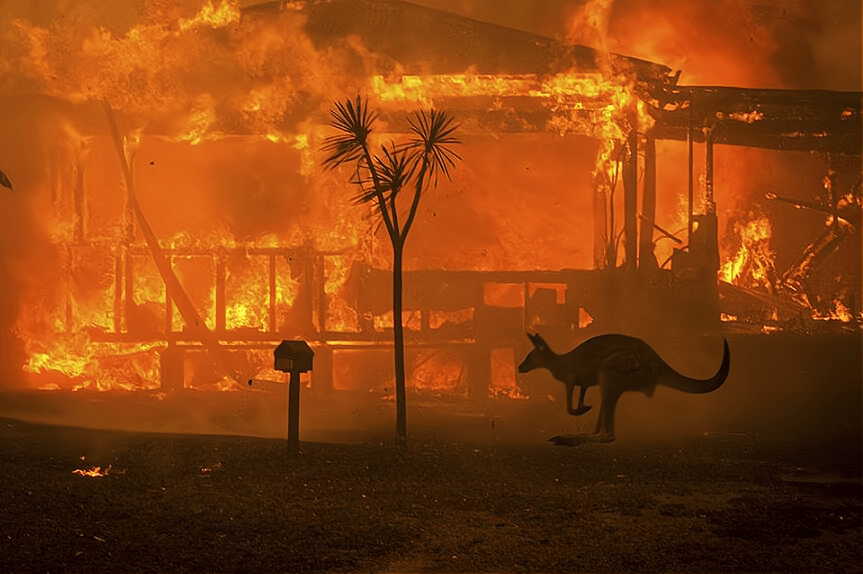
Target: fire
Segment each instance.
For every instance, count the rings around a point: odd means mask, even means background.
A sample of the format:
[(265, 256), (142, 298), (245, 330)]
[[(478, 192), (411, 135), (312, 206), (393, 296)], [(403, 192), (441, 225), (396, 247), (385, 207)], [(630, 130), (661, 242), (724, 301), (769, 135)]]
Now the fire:
[(719, 278), (726, 282), (751, 288), (756, 288), (761, 286), (772, 287), (772, 276), (774, 272), (774, 254), (770, 247), (770, 240), (772, 231), (769, 219), (765, 217), (757, 217), (747, 220), (739, 220), (734, 222), (733, 229), (733, 238), (740, 244), (737, 252), (723, 263), (719, 272)]
[[(156, 227), (163, 215), (172, 222), (155, 231), (160, 245), (201, 320), (221, 340), (248, 332), (250, 340), (262, 340), (286, 327), (302, 287), (321, 282), (322, 292), (312, 300), (312, 321), (321, 333), (360, 333), (363, 319), (380, 332), (393, 326), (393, 312), (360, 318), (352, 272), (356, 263), (389, 268), (391, 248), (345, 192), (345, 173), (320, 174), (318, 152), (324, 131), (319, 112), (346, 87), (341, 69), (304, 34), (302, 10), (283, 12), (269, 20), (248, 18), (241, 27), (238, 1), (205, 0), (196, 13), (182, 2), (182, 17), (161, 12), (121, 33), (97, 27), (79, 29), (60, 20), (45, 28), (18, 20), (3, 33), (4, 45), (14, 46), (3, 54), (0, 89), (14, 96), (35, 92), (76, 104), (105, 99), (117, 110), (125, 133), (125, 158), (131, 162), (142, 205)], [(53, 196), (41, 224), (52, 257), (50, 286), (41, 275), (22, 302), (15, 330), (24, 342), (29, 385), (42, 389), (99, 390), (159, 389), (161, 352), (188, 327), (174, 302), (168, 304), (165, 283), (135, 221), (129, 224), (125, 194), (114, 156), (96, 155), (104, 135), (84, 136), (68, 125), (62, 132), (64, 156), (48, 167), (62, 166), (39, 193)], [(467, 98), (504, 113), (527, 98), (545, 119), (540, 128), (549, 134), (586, 136), (600, 141), (596, 158), (591, 158), (598, 192), (609, 193), (627, 151), (622, 145), (633, 131), (643, 134), (654, 125), (633, 73), (613, 69), (608, 54), (600, 54), (600, 70), (574, 70), (550, 75), (528, 74), (369, 75), (365, 86), (376, 106), (385, 110), (439, 107)], [(735, 222), (732, 246), (719, 273), (722, 280), (748, 287), (770, 286), (773, 269), (769, 220), (754, 216)], [(456, 392), (463, 386), (464, 366), (461, 358), (438, 353), (419, 358), (413, 374), (415, 388)], [(201, 156), (226, 157), (228, 147), (290, 156), (285, 172), (258, 174), (258, 163), (223, 187), (219, 161)], [(262, 197), (263, 210), (284, 212), (284, 228), (245, 226), (216, 219), (227, 198), (245, 206)], [(473, 322), (476, 312), (471, 307), (453, 311), (406, 310), (402, 318), (408, 330), (436, 329)], [(491, 395), (526, 399), (516, 382), (512, 349), (497, 349), (493, 353)], [(484, 288), (485, 305), (509, 308), (525, 307), (524, 285), (489, 282)], [(82, 229), (84, 216), (74, 211), (74, 197), (84, 192), (101, 194), (86, 207), (101, 216), (99, 231)], [(584, 9), (591, 26), (603, 36), (612, 0), (589, 0)], [(168, 186), (178, 198), (202, 198), (165, 209), (148, 195)], [(191, 230), (176, 231), (187, 209), (205, 211), (204, 223)], [(291, 262), (288, 250), (301, 247), (313, 253), (314, 277), (307, 276), (306, 263)], [(171, 155), (201, 162), (187, 171), (206, 171), (210, 179), (186, 177), (186, 166)], [(755, 111), (731, 114), (731, 119), (750, 125), (765, 117)], [(671, 232), (687, 224), (686, 198), (682, 198)], [(830, 316), (846, 322), (855, 319), (839, 299)], [(587, 309), (577, 309), (580, 329), (595, 321)], [(660, 263), (671, 253), (672, 243), (663, 240), (656, 253)], [(456, 263), (474, 269), (490, 264), (464, 257)], [(220, 390), (238, 389), (226, 378), (211, 384)], [(262, 369), (257, 373), (270, 381), (282, 375)], [(251, 358), (253, 364), (267, 364), (267, 353)], [(72, 166), (78, 164), (83, 183), (76, 184)], [(289, 210), (271, 198), (289, 196)], [(163, 158), (177, 161), (159, 175)], [(114, 214), (102, 205), (112, 201), (118, 206)], [(140, 336), (145, 342), (124, 342)]]
[(493, 75), (471, 74), (435, 75), (421, 76), (405, 75), (393, 80), (379, 75), (371, 77), (370, 88), (382, 103), (399, 103), (403, 105), (442, 106), (448, 98), (479, 96), (493, 98), (497, 107), (502, 105), (500, 98), (529, 96), (539, 101), (552, 115), (546, 126), (547, 130), (562, 135), (570, 133), (595, 137), (603, 142), (597, 160), (597, 171), (612, 176), (616, 160), (613, 154), (616, 142), (625, 139), (630, 130), (647, 131), (655, 124), (644, 103), (636, 94), (634, 79), (626, 74), (613, 74), (609, 72), (572, 72), (545, 76), (527, 74), (523, 75)]
[(455, 311), (431, 311), (429, 315), (429, 327), (432, 329), (438, 329), (448, 323), (453, 324), (462, 324), (473, 320), (475, 309), (472, 307)]
[[(402, 323), (405, 329), (409, 330), (418, 331), (421, 329), (421, 313), (418, 311), (404, 310), (402, 313)], [(374, 329), (380, 332), (394, 327), (393, 316), (393, 312), (389, 311), (382, 315), (374, 316)]]
[(235, 1), (223, 0), (215, 7), (212, 0), (208, 0), (201, 9), (192, 19), (179, 19), (179, 27), (182, 32), (202, 26), (207, 26), (213, 28), (221, 28), (239, 21), (240, 17), (240, 12), (239, 7)]
[(77, 474), (81, 476), (88, 477), (104, 477), (109, 475), (112, 469), (112, 465), (109, 465), (103, 470), (101, 466), (95, 466), (89, 469), (77, 469), (72, 471), (73, 474)]
[(176, 140), (187, 142), (192, 145), (196, 145), (200, 143), (205, 139), (219, 139), (224, 134), (216, 133), (210, 133), (210, 128), (216, 122), (215, 102), (213, 98), (210, 94), (201, 94), (193, 103), (192, 110), (187, 119), (185, 127), (181, 129), (181, 133), (177, 136)]
[(327, 305), (327, 314), (324, 327), (326, 331), (335, 332), (359, 332), (359, 318), (356, 310), (341, 294), (343, 288), (348, 280), (353, 260), (346, 256), (332, 255), (324, 258), (324, 272), (326, 279), (324, 289)]
[(827, 312), (822, 314), (816, 309), (812, 309), (812, 318), (816, 320), (827, 321), (839, 321), (843, 323), (853, 323), (855, 320), (853, 313), (844, 303), (840, 297), (836, 297), (832, 302), (831, 309)]
[(39, 342), (32, 339), (26, 340), (25, 347), (29, 357), (24, 367), (25, 372), (39, 376), (39, 380), (44, 382), (38, 387), (50, 391), (55, 389), (108, 391), (113, 390), (157, 390), (160, 384), (159, 363), (159, 351), (166, 346), (162, 343), (99, 343), (90, 341), (86, 332), (80, 332), (70, 337), (58, 336), (52, 342)]

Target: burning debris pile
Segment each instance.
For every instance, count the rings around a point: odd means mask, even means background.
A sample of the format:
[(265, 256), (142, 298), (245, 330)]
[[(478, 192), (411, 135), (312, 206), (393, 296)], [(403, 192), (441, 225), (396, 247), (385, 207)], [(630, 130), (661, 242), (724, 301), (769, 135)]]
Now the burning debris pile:
[[(676, 292), (700, 306), (722, 280), (723, 306), (737, 300), (796, 316), (821, 310), (827, 299), (846, 324), (859, 320), (860, 288), (845, 280), (841, 294), (803, 294), (813, 266), (859, 230), (859, 193), (830, 203), (831, 234), (815, 241), (783, 276), (769, 238), (775, 224), (760, 214), (734, 221), (734, 241), (718, 246), (713, 166), (713, 144), (815, 152), (850, 157), (840, 177), (860, 169), (860, 94), (777, 92), (679, 86), (677, 74), (665, 66), (485, 24), (398, 1), (207, 2), (145, 2), (116, 14), (98, 15), (88, 2), (46, 13), (45, 21), (3, 16), (0, 90), (3, 108), (2, 166), (16, 190), (3, 189), (4, 251), (4, 332), (3, 384), (18, 388), (170, 391), (183, 388), (238, 390), (240, 377), (283, 382), (269, 366), (268, 352), (278, 340), (302, 336), (322, 358), (311, 380), (318, 389), (372, 391), (387, 397), (392, 384), (386, 369), (365, 368), (386, 359), (392, 326), (388, 244), (368, 212), (352, 205), (348, 171), (322, 171), (320, 147), (326, 136), (330, 102), (363, 93), (380, 112), (382, 142), (405, 137), (404, 112), (434, 107), (452, 112), (464, 135), (464, 173), (424, 204), (406, 254), (405, 313), (411, 384), (417, 392), (526, 398), (515, 379), (515, 357), (526, 327), (546, 329), (570, 340), (624, 325), (620, 309), (646, 309), (646, 319), (672, 312), (676, 304), (666, 292), (609, 295), (626, 272), (653, 286), (677, 282)], [(657, 190), (657, 142), (689, 142), (689, 189)], [(692, 159), (696, 145), (708, 153), (703, 187), (694, 193)], [(802, 102), (808, 113), (793, 115)]]

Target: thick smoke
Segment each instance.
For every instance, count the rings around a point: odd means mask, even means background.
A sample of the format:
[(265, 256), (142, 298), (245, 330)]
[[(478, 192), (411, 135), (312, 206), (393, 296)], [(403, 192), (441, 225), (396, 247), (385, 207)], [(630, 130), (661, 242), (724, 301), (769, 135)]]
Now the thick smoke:
[(489, 0), (412, 0), (419, 4), (457, 13), (472, 18), (583, 44), (653, 61), (683, 71), (681, 83), (689, 85), (729, 85), (758, 88), (825, 89), (857, 92), (863, 83), (863, 9), (857, 0), (837, 0), (829, 2), (809, 0), (690, 0), (683, 2), (663, 0), (535, 0), (530, 2)]

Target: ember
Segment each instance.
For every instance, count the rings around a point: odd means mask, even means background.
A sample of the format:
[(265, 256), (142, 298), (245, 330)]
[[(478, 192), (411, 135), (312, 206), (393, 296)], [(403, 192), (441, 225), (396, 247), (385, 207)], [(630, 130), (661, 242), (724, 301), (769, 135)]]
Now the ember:
[(73, 474), (77, 474), (86, 477), (104, 477), (109, 475), (113, 466), (109, 465), (103, 470), (100, 466), (96, 466), (86, 470), (81, 469), (77, 469), (72, 471)]

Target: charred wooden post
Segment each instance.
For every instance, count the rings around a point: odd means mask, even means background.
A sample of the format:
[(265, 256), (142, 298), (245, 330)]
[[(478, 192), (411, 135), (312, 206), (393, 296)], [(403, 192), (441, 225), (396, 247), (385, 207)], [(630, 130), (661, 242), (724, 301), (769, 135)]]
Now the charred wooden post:
[(127, 257), (127, 247), (118, 244), (115, 251), (115, 266), (114, 289), (113, 316), (113, 321), (114, 333), (120, 334), (123, 328), (122, 320), (123, 314), (123, 270), (125, 261)]
[[(171, 295), (170, 287), (166, 284), (165, 293), (165, 325), (164, 329), (166, 334), (169, 334), (173, 332), (173, 310), (174, 306), (173, 299)], [(169, 265), (173, 265), (173, 259), (169, 256)]]
[[(200, 340), (222, 370), (236, 380), (240, 380), (240, 375), (232, 366), (230, 358), (198, 313), (173, 270), (170, 259), (165, 254), (137, 201), (130, 166), (127, 159), (112, 107), (105, 99), (101, 103), (105, 113), (114, 142), (127, 190), (129, 205), (140, 227), (156, 266), (166, 286), (166, 290), (170, 298), (174, 300), (186, 325)], [(129, 307), (129, 299), (127, 299), (127, 310)]]
[(694, 153), (693, 144), (694, 136), (691, 124), (687, 129), (688, 155), (688, 222), (687, 241), (691, 243), (691, 238), (693, 234), (694, 221), (693, 216), (694, 188)]
[(215, 309), (216, 316), (215, 319), (216, 322), (215, 331), (225, 331), (226, 327), (226, 268), (224, 258), (217, 255), (216, 266), (216, 274)]
[(268, 264), (268, 292), (269, 296), (268, 307), (268, 330), (271, 332), (277, 332), (277, 320), (276, 311), (277, 307), (276, 278), (276, 254), (270, 254)]
[(127, 332), (135, 330), (139, 322), (135, 321), (136, 313), (134, 287), (134, 274), (133, 259), (127, 246), (126, 251), (124, 274), (124, 314), (126, 321), (126, 328)]
[(624, 218), (625, 266), (629, 269), (634, 269), (637, 265), (637, 181), (638, 133), (634, 128), (628, 139), (629, 153), (623, 167), (624, 199)]
[(182, 390), (185, 384), (184, 377), (184, 352), (173, 342), (169, 342), (168, 346), (160, 352), (160, 386), (163, 391), (171, 391)]
[(656, 208), (656, 161), (655, 140), (652, 136), (648, 136), (645, 143), (644, 156), (644, 180), (642, 200), (642, 214), (643, 218), (640, 230), (640, 240), (639, 267), (647, 269), (654, 269), (658, 267), (654, 254), (653, 232)]
[(606, 266), (607, 258), (606, 250), (608, 241), (606, 196), (604, 187), (595, 181), (594, 183), (593, 204), (594, 210), (594, 264), (597, 269), (601, 269)]
[(715, 213), (714, 188), (714, 128), (705, 128), (706, 153), (705, 182), (705, 203), (707, 213)]

